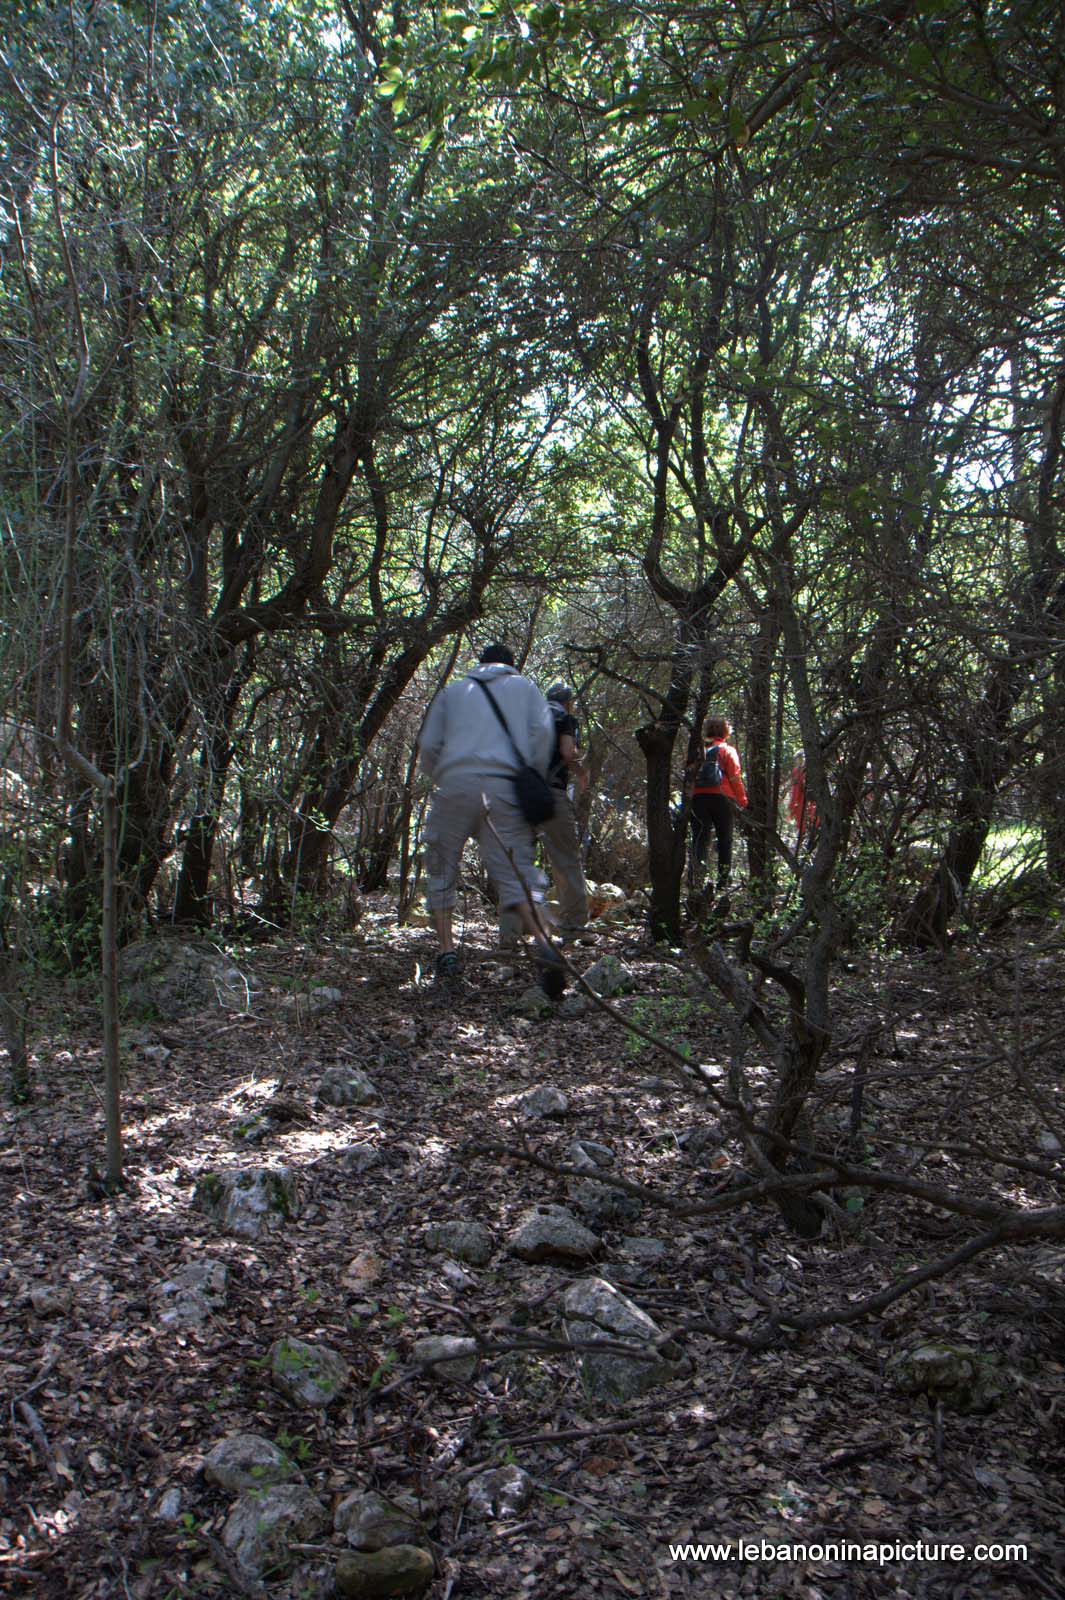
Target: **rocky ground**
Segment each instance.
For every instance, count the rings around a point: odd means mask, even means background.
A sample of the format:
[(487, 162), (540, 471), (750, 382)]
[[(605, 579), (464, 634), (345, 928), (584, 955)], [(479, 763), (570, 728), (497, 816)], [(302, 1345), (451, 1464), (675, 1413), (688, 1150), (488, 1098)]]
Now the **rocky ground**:
[[(492, 950), (486, 926), (466, 927), (466, 990), (446, 1003), (431, 990), (432, 943), (425, 929), (397, 930), (384, 905), (344, 939), (183, 956), (175, 995), (152, 998), (153, 966), (126, 978), (126, 1193), (102, 1195), (98, 1031), (85, 993), (41, 991), (35, 1014), (35, 1102), (2, 1116), (0, 1166), (7, 1222), (0, 1254), (1, 1471), (0, 1588), (49, 1600), (248, 1595), (311, 1600), (344, 1590), (448, 1597), (799, 1596), (1055, 1596), (1062, 1590), (1065, 1256), (1051, 1243), (984, 1256), (872, 1318), (746, 1349), (769, 1307), (847, 1306), (913, 1265), (963, 1244), (974, 1227), (928, 1207), (855, 1191), (837, 1198), (851, 1225), (812, 1243), (789, 1235), (773, 1207), (699, 1215), (740, 1178), (739, 1159), (695, 1085), (583, 998), (540, 1011), (522, 960)], [(838, 1033), (816, 1114), (823, 1138), (847, 1134), (859, 1048), (875, 1018), (861, 1126), (869, 1150), (937, 1181), (1028, 1206), (1060, 1203), (1061, 1157), (1048, 1126), (1060, 1109), (1060, 961), (1014, 935), (997, 949), (853, 968), (841, 975)], [(618, 1009), (700, 1061), (724, 1068), (734, 1040), (728, 1016), (678, 955), (643, 946), (636, 923), (611, 922), (577, 966), (614, 954)], [(728, 1563), (676, 1559), (671, 1543), (787, 1541), (1026, 1543), (1028, 1560), (838, 1560), (833, 1551)], [(906, 1358), (932, 1343), (965, 1369), (922, 1388)], [(574, 1356), (564, 1342), (613, 1334), (627, 1347)], [(1016, 1166), (973, 1160), (974, 1145), (1012, 1152)], [(1009, 1044), (1039, 1034), (1050, 1042), (1034, 1059)], [(406, 1556), (369, 1555), (383, 1539)], [(705, 1331), (725, 1319), (732, 1341)]]

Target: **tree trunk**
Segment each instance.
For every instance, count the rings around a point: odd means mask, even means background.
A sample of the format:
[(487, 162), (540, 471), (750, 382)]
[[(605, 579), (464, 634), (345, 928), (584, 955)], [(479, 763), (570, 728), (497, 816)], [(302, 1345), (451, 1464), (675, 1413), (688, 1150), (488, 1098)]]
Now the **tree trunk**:
[(681, 937), (680, 897), (685, 855), (686, 814), (677, 820), (672, 813), (672, 763), (677, 727), (657, 721), (635, 731), (646, 761), (646, 812), (651, 899), (649, 917), (649, 931), (653, 940), (677, 944)]
[(902, 934), (919, 947), (945, 948), (951, 922), (973, 878), (991, 826), (997, 791), (1008, 766), (1009, 757), (1006, 745), (1009, 712), (1020, 687), (1005, 702), (1000, 695), (994, 696), (999, 706), (994, 738), (987, 733), (987, 719), (976, 723), (985, 730), (966, 753), (961, 786), (949, 837), (932, 877), (918, 893), (903, 922)]
[(1042, 738), (1040, 744), (1041, 763), (1038, 773), (1038, 791), (1048, 874), (1053, 885), (1060, 887), (1065, 885), (1065, 666), (1057, 664), (1044, 693)]
[(213, 853), (228, 772), (235, 752), (227, 726), (218, 729), (210, 736), (200, 758), (202, 807), (192, 819), (184, 847), (176, 891), (173, 915), (176, 922), (208, 927), (214, 918), (214, 903), (210, 888)]
[(18, 962), (13, 954), (6, 950), (0, 950), (0, 1040), (8, 1052), (11, 1097), (16, 1104), (24, 1104), (31, 1098), (32, 1092), (26, 1036), (26, 1012), (20, 989)]
[(760, 902), (769, 903), (775, 874), (776, 853), (771, 844), (777, 817), (777, 774), (774, 770), (774, 750), (773, 668), (780, 635), (780, 621), (776, 606), (771, 604), (761, 613), (758, 635), (753, 648), (745, 698), (744, 738), (746, 747), (747, 787), (752, 827), (747, 835), (747, 853), (752, 890)]

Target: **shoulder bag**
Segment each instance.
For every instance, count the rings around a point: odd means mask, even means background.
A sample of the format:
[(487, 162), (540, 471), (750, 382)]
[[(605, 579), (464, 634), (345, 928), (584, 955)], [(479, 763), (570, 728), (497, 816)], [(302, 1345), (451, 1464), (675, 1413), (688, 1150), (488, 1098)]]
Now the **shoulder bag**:
[(551, 819), (554, 815), (556, 805), (554, 792), (544, 776), (525, 761), (521, 751), (515, 741), (504, 716), (488, 687), (482, 679), (473, 679), (487, 696), (494, 712), (519, 760), (519, 765), (513, 776), (513, 781), (518, 805), (526, 821), (533, 827)]

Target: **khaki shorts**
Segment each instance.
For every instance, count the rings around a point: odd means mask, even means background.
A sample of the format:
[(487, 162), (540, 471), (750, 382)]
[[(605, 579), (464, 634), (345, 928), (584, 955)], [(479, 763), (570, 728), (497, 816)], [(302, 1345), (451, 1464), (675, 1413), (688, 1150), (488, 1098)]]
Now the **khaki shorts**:
[(476, 840), (486, 872), (497, 890), (502, 908), (518, 905), (526, 900), (526, 884), (535, 902), (544, 899), (544, 877), (535, 866), (535, 836), (517, 805), (511, 778), (451, 775), (433, 796), (423, 836), (426, 879), (426, 902), (430, 911), (450, 910), (454, 905), (463, 847), (470, 837)]

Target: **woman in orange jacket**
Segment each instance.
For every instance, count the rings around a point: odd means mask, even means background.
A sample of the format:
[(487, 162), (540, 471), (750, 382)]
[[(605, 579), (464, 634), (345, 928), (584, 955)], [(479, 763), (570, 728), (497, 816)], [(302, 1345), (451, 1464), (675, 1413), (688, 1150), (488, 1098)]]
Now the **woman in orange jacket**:
[(789, 777), (788, 812), (797, 829), (796, 849), (801, 849), (804, 837), (812, 849), (816, 839), (819, 819), (816, 808), (807, 791), (807, 778), (804, 752), (798, 751)]
[(705, 867), (711, 829), (715, 835), (717, 850), (717, 886), (726, 887), (731, 874), (733, 834), (733, 804), (744, 810), (748, 803), (737, 752), (729, 741), (732, 730), (727, 718), (711, 717), (704, 722), (703, 731), (704, 745), (702, 757), (690, 767), (692, 848), (700, 881)]

